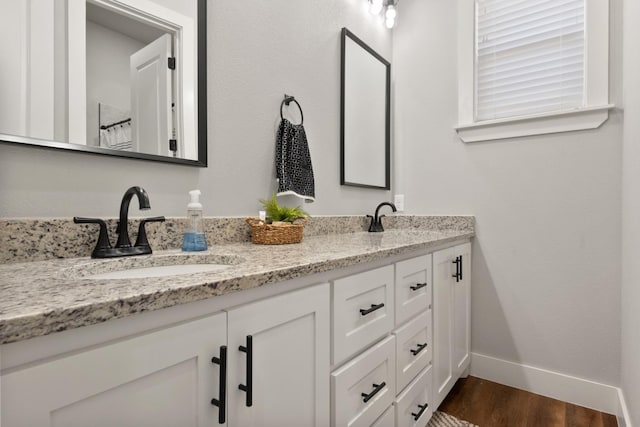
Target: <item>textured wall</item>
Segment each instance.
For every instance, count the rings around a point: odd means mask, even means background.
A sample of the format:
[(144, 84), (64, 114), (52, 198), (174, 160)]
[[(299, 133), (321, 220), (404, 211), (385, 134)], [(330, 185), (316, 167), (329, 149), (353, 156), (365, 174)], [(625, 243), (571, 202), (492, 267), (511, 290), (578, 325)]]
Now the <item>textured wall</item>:
[[(472, 306), (472, 350), (478, 353), (614, 385), (619, 384), (620, 335), (619, 326), (620, 297), (621, 131), (621, 113), (614, 111), (607, 122), (598, 130), (467, 144), (462, 143), (453, 130), (457, 120), (457, 59), (456, 2), (447, 0), (406, 0), (401, 3), (399, 26), (394, 33), (394, 55), (396, 99), (397, 193), (405, 193), (407, 212), (427, 214), (475, 214), (477, 222), (473, 249)], [(613, 38), (612, 59), (619, 53), (619, 38)], [(612, 71), (614, 83), (620, 74), (615, 65)]]
[(622, 281), (622, 348), (621, 369), (622, 387), (633, 425), (640, 425), (640, 342), (640, 261), (640, 248), (638, 244), (640, 237), (640, 147), (637, 142), (640, 134), (640, 79), (640, 54), (634, 41), (640, 37), (640, 29), (637, 24), (640, 14), (640, 4), (636, 1), (624, 0), (625, 17), (624, 28), (624, 104), (625, 110), (623, 156), (623, 201), (622, 246), (623, 250)]

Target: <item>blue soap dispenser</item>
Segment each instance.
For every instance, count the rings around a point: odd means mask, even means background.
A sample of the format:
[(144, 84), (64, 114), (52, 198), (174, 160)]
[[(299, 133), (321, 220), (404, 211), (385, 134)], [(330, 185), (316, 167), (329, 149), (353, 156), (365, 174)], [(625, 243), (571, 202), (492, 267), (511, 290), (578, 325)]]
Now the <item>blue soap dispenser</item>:
[(202, 204), (198, 201), (201, 194), (200, 190), (196, 190), (189, 191), (189, 193), (191, 200), (187, 207), (187, 217), (189, 222), (188, 229), (184, 234), (182, 249), (184, 251), (190, 252), (195, 251), (203, 251), (207, 250), (207, 246), (206, 237), (203, 228), (203, 211)]

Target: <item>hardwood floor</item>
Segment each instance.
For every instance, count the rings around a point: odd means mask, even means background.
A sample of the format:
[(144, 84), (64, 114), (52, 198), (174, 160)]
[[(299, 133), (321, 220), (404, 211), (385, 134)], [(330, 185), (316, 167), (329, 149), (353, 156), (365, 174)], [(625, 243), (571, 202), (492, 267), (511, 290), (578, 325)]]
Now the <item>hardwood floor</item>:
[(615, 416), (531, 393), (471, 376), (465, 379), (459, 379), (452, 391), (442, 403), (439, 410), (482, 427), (617, 427), (617, 421)]

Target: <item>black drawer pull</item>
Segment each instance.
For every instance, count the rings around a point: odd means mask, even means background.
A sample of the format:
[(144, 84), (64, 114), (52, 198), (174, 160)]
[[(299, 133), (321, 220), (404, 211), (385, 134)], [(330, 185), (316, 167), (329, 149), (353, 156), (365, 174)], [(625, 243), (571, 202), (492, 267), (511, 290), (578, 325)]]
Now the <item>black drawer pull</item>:
[(426, 343), (422, 344), (418, 344), (418, 345), (417, 349), (411, 349), (410, 351), (413, 356), (415, 356), (422, 352), (425, 348), (426, 349), (428, 344)]
[(412, 291), (416, 291), (427, 286), (427, 285), (426, 281), (425, 283), (418, 283), (414, 286), (410, 286), (410, 288)]
[(220, 424), (224, 424), (226, 421), (226, 384), (227, 362), (227, 346), (220, 346), (220, 357), (212, 357), (212, 363), (220, 365), (219, 382), (219, 399), (212, 399), (211, 404), (219, 408), (219, 415), (218, 419)]
[(373, 303), (369, 309), (360, 309), (360, 312), (362, 316), (368, 315), (369, 314), (375, 311), (384, 307), (386, 305), (383, 303), (382, 303), (375, 305)]
[(252, 358), (253, 354), (252, 337), (251, 335), (246, 335), (246, 346), (239, 346), (239, 351), (246, 353), (246, 384), (240, 384), (238, 388), (246, 393), (246, 406), (251, 408), (252, 404), (253, 379), (252, 366)]
[(419, 409), (418, 413), (412, 413), (410, 414), (414, 417), (414, 421), (417, 421), (422, 415), (426, 410), (428, 408), (428, 404), (423, 404), (425, 405), (418, 405)]
[(363, 402), (366, 403), (371, 399), (380, 391), (386, 386), (386, 382), (382, 382), (381, 384), (373, 384), (374, 390), (370, 393), (368, 394), (364, 393), (360, 393), (363, 398)]
[(462, 264), (461, 266), (462, 261), (462, 257), (458, 256), (452, 263), (456, 264), (456, 271), (455, 275), (451, 275), (456, 279), (456, 283), (462, 280)]

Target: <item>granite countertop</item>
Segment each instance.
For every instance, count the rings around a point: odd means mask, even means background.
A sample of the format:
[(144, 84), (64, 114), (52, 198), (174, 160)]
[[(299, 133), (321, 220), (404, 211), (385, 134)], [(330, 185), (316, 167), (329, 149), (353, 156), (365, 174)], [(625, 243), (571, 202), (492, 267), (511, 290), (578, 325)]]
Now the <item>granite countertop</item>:
[[(205, 254), (210, 258), (231, 264), (226, 268), (218, 271), (153, 278), (96, 280), (81, 276), (102, 271), (108, 263), (147, 262), (181, 254), (179, 250), (158, 251), (152, 255), (105, 260), (93, 260), (87, 257), (0, 265), (0, 344), (15, 342), (60, 331), (98, 323), (139, 313), (173, 306), (313, 274), (364, 263), (473, 237), (473, 230), (448, 230), (430, 231), (411, 229), (398, 229), (377, 233), (357, 232), (306, 237), (300, 245), (267, 246), (238, 243), (211, 246)], [(184, 263), (191, 263), (187, 255)]]

